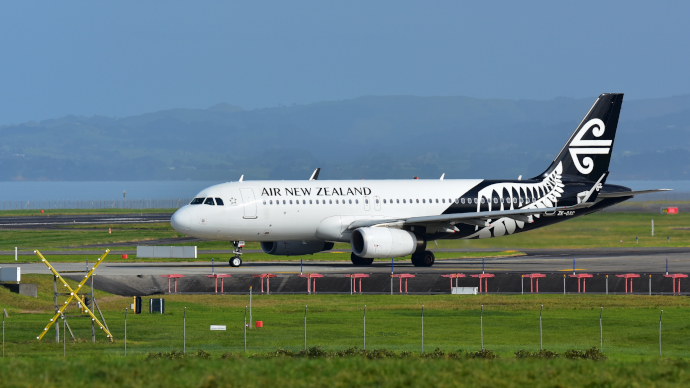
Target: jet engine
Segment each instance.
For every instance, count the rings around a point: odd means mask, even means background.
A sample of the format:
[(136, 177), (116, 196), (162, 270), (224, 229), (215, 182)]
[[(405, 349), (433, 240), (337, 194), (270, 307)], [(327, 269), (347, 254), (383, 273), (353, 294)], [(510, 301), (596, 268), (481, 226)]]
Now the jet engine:
[(352, 232), (351, 239), (352, 250), (355, 255), (364, 258), (391, 258), (409, 255), (416, 251), (421, 247), (423, 249), (425, 245), (424, 240), (419, 238), (413, 233), (405, 230), (382, 227), (364, 227), (359, 228)]
[(317, 241), (279, 241), (275, 242), (261, 242), (261, 247), (264, 252), (268, 254), (274, 255), (291, 256), (311, 254), (323, 251), (327, 251), (332, 249), (335, 244), (331, 242)]

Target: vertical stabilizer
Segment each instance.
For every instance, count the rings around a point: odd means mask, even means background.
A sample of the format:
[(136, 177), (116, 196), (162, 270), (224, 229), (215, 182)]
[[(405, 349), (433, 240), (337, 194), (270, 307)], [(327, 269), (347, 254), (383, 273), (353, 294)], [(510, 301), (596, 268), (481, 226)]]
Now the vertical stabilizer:
[(533, 179), (542, 179), (547, 176), (561, 164), (563, 181), (584, 181), (597, 182), (608, 170), (624, 94), (609, 93), (600, 95), (592, 107), (548, 169)]

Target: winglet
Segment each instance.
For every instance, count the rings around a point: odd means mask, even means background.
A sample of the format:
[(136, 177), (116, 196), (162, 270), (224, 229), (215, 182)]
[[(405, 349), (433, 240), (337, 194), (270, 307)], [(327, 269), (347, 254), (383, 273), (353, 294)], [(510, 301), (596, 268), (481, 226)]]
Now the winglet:
[(445, 176), (445, 174), (444, 172), (440, 178), (440, 180), (443, 180)]
[(317, 180), (321, 169), (317, 167), (309, 179), (310, 180)]
[(240, 180), (239, 178), (239, 182), (242, 182), (243, 180), (244, 175), (241, 175)]

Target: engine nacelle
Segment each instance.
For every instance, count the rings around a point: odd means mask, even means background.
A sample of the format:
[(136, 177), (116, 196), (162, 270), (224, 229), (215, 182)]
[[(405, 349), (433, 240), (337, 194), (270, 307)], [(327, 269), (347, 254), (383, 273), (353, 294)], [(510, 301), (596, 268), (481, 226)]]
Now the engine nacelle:
[(291, 256), (311, 254), (332, 249), (334, 245), (332, 242), (316, 241), (280, 241), (276, 242), (261, 242), (261, 247), (264, 252), (268, 254), (274, 255)]
[(391, 258), (409, 255), (415, 252), (420, 245), (424, 246), (424, 241), (419, 239), (414, 233), (405, 230), (382, 227), (364, 227), (359, 228), (352, 232), (351, 239), (351, 245), (354, 254), (360, 257), (367, 258)]

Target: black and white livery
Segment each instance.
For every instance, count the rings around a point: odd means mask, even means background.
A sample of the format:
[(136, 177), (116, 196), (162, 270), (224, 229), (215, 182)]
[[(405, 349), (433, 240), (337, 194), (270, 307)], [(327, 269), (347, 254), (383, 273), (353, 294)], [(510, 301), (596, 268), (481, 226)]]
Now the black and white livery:
[(427, 242), (442, 239), (478, 239), (498, 237), (527, 231), (595, 212), (631, 198), (635, 195), (662, 190), (633, 191), (626, 187), (605, 184), (624, 94), (601, 94), (550, 166), (541, 174), (526, 180), (435, 179), (431, 180), (368, 180), (330, 181), (318, 180), (318, 170), (306, 181), (242, 181), (215, 185), (201, 191), (191, 203), (178, 210), (171, 219), (172, 228), (182, 233), (201, 238), (233, 241), (236, 255), (229, 264), (239, 267), (244, 240), (259, 241), (265, 253), (280, 255), (305, 255), (331, 249), (336, 241), (350, 243), (352, 248), (352, 262), (357, 265), (369, 265), (377, 258), (390, 258), (410, 255), (415, 266), (432, 266), (435, 260), (432, 252), (427, 249)]

